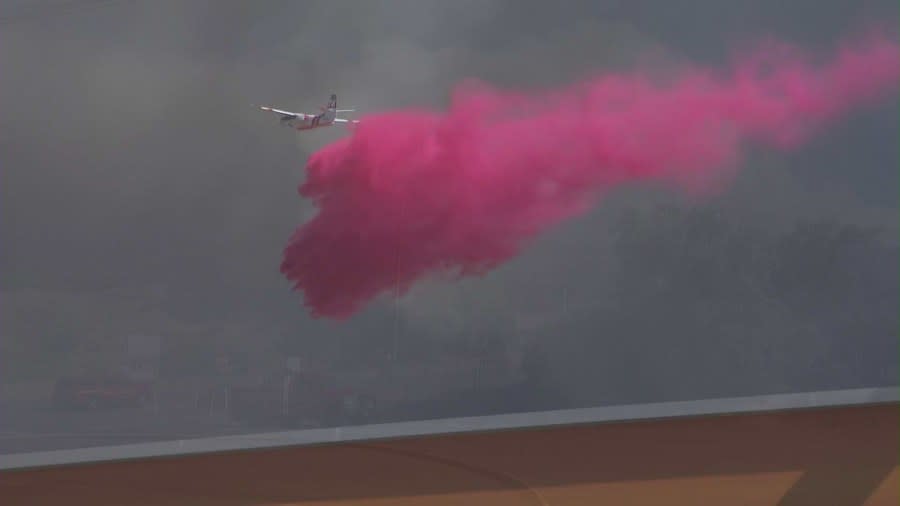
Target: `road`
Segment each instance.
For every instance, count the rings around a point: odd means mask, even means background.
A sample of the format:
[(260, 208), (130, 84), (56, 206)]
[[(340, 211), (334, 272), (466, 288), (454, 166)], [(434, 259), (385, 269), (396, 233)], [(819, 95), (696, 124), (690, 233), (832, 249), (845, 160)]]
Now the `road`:
[(233, 424), (223, 414), (206, 412), (191, 406), (179, 407), (173, 406), (157, 410), (152, 407), (85, 410), (54, 410), (46, 401), (0, 401), (0, 402), (0, 454), (55, 450), (212, 436), (239, 433), (247, 430)]
[[(155, 407), (98, 409), (94, 410), (60, 410), (52, 408), (48, 400), (41, 397), (30, 400), (0, 400), (0, 455), (5, 454), (80, 448), (273, 431), (302, 428), (273, 425), (241, 425), (228, 418), (221, 407), (211, 410), (197, 407), (190, 395), (177, 398), (166, 394), (167, 402)], [(520, 412), (568, 407), (558, 403), (535, 397), (534, 392), (525, 385), (516, 384), (497, 388), (467, 389), (445, 392), (435, 397), (406, 402), (383, 403), (373, 422), (391, 422)]]
[(8, 472), (0, 483), (0, 494), (9, 504), (126, 505), (157, 506), (176, 504), (230, 506), (318, 505), (329, 506), (404, 504), (414, 505), (484, 504), (494, 506), (627, 504), (631, 505), (868, 506), (897, 506), (900, 494), (897, 446), (898, 413), (896, 403), (885, 405), (710, 416), (479, 433), (426, 436), (405, 439), (230, 452), (159, 459), (143, 459), (124, 465), (114, 462)]

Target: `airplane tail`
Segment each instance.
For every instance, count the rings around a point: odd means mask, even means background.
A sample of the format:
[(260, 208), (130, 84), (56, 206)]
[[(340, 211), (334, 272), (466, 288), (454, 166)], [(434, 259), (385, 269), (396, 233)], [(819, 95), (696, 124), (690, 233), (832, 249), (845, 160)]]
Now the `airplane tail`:
[(332, 94), (328, 103), (327, 109), (335, 112), (336, 113), (351, 112), (355, 112), (355, 109), (337, 109), (337, 98), (336, 94)]

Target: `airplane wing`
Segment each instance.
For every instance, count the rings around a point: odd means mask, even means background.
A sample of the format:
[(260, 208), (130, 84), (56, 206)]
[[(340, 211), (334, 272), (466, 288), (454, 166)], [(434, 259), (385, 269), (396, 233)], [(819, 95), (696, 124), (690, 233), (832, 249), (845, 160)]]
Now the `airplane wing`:
[(332, 121), (340, 123), (347, 123), (358, 124), (360, 120), (351, 120), (339, 118), (336, 118)]
[(299, 113), (282, 110), (269, 107), (265, 106), (261, 106), (260, 109), (266, 111), (272, 112), (280, 115), (284, 118), (304, 118), (311, 115), (303, 113)]

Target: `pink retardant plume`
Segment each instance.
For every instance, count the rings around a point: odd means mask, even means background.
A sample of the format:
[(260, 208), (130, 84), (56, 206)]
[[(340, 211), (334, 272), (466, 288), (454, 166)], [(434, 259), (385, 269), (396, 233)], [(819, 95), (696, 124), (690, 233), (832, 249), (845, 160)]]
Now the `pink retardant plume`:
[(483, 274), (514, 257), (543, 231), (590, 208), (600, 196), (621, 184), (640, 181), (668, 182), (692, 193), (716, 190), (740, 161), (742, 148), (749, 140), (781, 149), (796, 148), (822, 127), (854, 108), (894, 94), (900, 75), (900, 51), (892, 39), (876, 36), (845, 46), (823, 64), (814, 64), (793, 49), (774, 44), (738, 59), (728, 73), (687, 67), (663, 83), (641, 74), (611, 75), (543, 94), (510, 93), (471, 83), (458, 87), (445, 114), (411, 109), (365, 117), (350, 136), (315, 153), (307, 163), (307, 179), (299, 193), (313, 200), (320, 212), (293, 234), (285, 250), (281, 271), (304, 295), (314, 317), (349, 318), (381, 293), (403, 294), (416, 280), (440, 272), (463, 276)]

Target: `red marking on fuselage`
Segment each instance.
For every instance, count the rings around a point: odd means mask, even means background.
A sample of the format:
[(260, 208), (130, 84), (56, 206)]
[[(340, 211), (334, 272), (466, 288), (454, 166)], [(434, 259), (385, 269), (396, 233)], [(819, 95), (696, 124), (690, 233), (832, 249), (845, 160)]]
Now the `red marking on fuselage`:
[[(295, 127), (296, 130), (307, 130), (316, 128), (321, 127), (330, 126), (332, 123), (321, 124), (321, 120), (324, 115), (317, 115), (309, 117), (302, 117), (303, 122)], [(307, 125), (305, 122), (307, 118), (311, 118), (310, 124)]]

